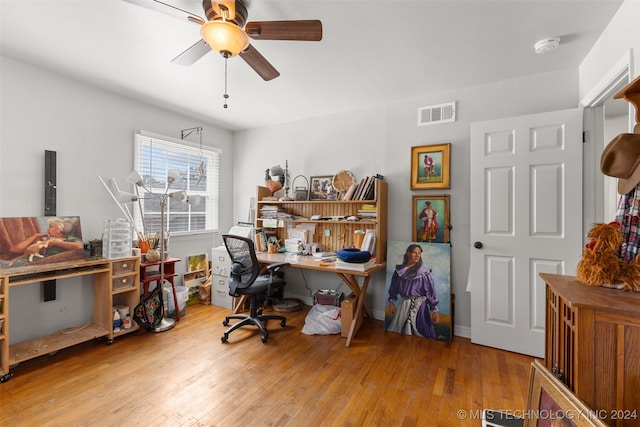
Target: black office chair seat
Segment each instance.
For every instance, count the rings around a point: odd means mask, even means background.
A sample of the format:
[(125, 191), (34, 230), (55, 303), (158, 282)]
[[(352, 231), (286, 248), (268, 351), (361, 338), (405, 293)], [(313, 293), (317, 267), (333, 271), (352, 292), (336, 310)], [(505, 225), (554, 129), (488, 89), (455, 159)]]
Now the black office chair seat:
[(263, 315), (261, 310), (258, 306), (258, 296), (263, 294), (267, 296), (287, 284), (278, 272), (289, 264), (285, 263), (272, 264), (268, 266), (265, 274), (260, 274), (260, 267), (252, 241), (244, 237), (226, 234), (222, 236), (226, 247), (231, 259), (232, 263), (229, 281), (229, 294), (236, 298), (245, 295), (249, 296), (250, 302), (249, 314), (233, 314), (225, 317), (223, 325), (228, 327), (230, 319), (239, 319), (240, 321), (225, 331), (221, 339), (223, 343), (227, 342), (230, 333), (239, 328), (248, 325), (257, 326), (262, 333), (262, 342), (266, 343), (269, 336), (265, 323), (269, 320), (279, 320), (282, 328), (286, 326), (286, 317), (275, 315)]

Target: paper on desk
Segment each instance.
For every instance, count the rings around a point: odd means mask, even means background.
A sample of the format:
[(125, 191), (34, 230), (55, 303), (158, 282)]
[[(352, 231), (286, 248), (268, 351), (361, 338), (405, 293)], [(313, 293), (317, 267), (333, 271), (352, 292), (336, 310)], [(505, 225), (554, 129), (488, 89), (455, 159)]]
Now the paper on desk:
[(305, 244), (308, 242), (308, 230), (304, 229), (292, 228), (291, 227), (287, 229), (288, 238), (291, 239), (298, 240)]
[(278, 223), (277, 219), (269, 219), (265, 218), (264, 220), (263, 218), (263, 227), (268, 228), (276, 228), (278, 227)]
[(308, 240), (305, 243), (315, 242), (315, 236), (316, 224), (314, 223), (301, 223), (303, 224), (299, 224), (295, 227), (298, 229), (303, 229), (307, 231), (307, 236)]

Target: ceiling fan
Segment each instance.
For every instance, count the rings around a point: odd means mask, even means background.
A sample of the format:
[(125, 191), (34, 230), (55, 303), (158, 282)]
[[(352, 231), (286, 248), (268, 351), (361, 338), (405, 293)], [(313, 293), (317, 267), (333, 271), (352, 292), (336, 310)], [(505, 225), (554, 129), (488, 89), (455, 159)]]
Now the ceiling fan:
[(266, 81), (272, 80), (281, 74), (250, 44), (249, 39), (262, 40), (320, 41), (322, 37), (322, 23), (318, 20), (257, 21), (247, 22), (248, 13), (247, 6), (247, 0), (202, 0), (206, 20), (191, 13), (166, 3), (156, 0), (124, 0), (124, 1), (195, 23), (201, 26), (200, 30), (202, 39), (174, 58), (172, 62), (183, 65), (191, 65), (210, 51), (214, 50), (226, 58), (238, 55), (261, 77)]

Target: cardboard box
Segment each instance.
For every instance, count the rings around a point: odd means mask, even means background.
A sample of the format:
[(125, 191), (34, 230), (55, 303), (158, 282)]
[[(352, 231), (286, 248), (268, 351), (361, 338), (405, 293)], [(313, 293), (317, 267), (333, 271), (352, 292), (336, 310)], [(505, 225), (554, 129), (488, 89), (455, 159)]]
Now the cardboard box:
[[(341, 337), (348, 337), (349, 331), (353, 318), (356, 306), (357, 296), (352, 293), (342, 301), (341, 306)], [(358, 331), (362, 323), (362, 311), (356, 322), (356, 325), (354, 333)]]

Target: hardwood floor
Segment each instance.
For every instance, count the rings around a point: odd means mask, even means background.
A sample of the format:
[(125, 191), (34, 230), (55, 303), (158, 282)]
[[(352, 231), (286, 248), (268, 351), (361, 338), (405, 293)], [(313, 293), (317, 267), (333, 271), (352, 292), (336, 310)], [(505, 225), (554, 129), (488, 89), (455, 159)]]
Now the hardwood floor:
[(213, 306), (194, 305), (187, 308), (186, 316), (172, 330), (162, 333), (128, 334), (109, 346), (101, 339), (23, 363), (13, 368), (14, 377), (0, 385), (0, 426), (352, 426), (481, 426), (480, 413), (483, 408), (520, 411), (526, 408), (531, 357), (475, 345), (467, 339), (455, 337), (451, 344), (385, 332), (381, 321), (366, 320), (349, 348), (344, 347), (346, 340), (338, 335), (308, 336), (301, 333), (307, 310), (287, 314), (287, 327), (281, 328), (278, 322), (269, 322), (270, 339), (263, 345), (256, 328), (250, 327), (231, 333), (228, 344), (221, 343), (222, 321), (228, 310)]

